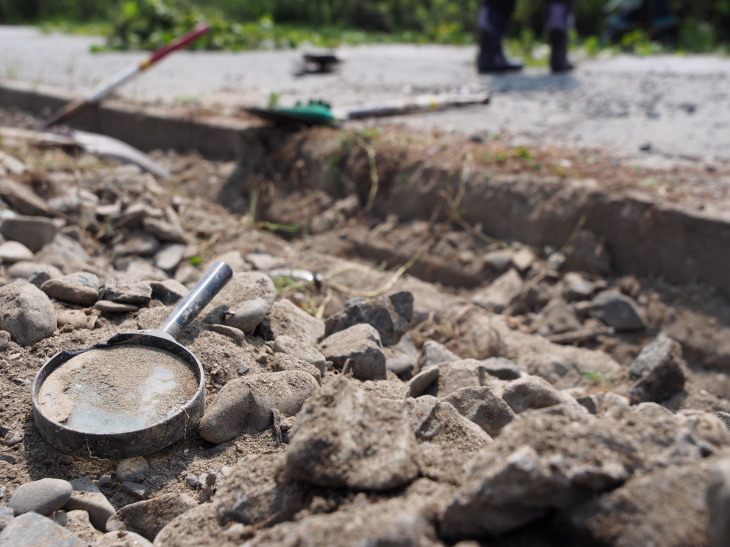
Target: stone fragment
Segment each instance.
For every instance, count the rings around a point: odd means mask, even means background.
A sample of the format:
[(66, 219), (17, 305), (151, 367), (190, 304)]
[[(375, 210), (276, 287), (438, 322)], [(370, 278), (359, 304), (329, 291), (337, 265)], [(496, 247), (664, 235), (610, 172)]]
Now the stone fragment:
[(152, 291), (152, 297), (160, 301), (166, 305), (174, 305), (185, 297), (190, 291), (181, 283), (173, 279), (168, 279), (163, 281), (152, 281), (150, 284)]
[(277, 352), (267, 360), (267, 365), (272, 372), (279, 372), (289, 370), (300, 370), (312, 375), (320, 386), (321, 385), (323, 374), (321, 369), (299, 358), (283, 353)]
[(490, 311), (496, 313), (501, 313), (509, 307), (518, 299), (522, 292), (523, 282), (518, 272), (514, 269), (510, 269), (509, 271), (503, 274), (485, 288), (477, 291), (472, 298), (473, 303)]
[(53, 266), (32, 261), (22, 261), (10, 265), (7, 269), (8, 275), (14, 279), (24, 279), (39, 287), (45, 281), (52, 278), (59, 278), (63, 276), (60, 270)]
[(393, 372), (397, 375), (407, 377), (414, 373), (418, 366), (418, 361), (419, 351), (416, 347), (412, 338), (409, 333), (405, 333), (397, 344), (389, 347), (383, 348), (386, 359), (386, 369)]
[(128, 494), (136, 499), (143, 500), (149, 498), (149, 490), (144, 484), (136, 482), (128, 481), (122, 481), (120, 487), (121, 491)]
[(94, 303), (93, 307), (98, 310), (105, 313), (131, 313), (139, 310), (139, 307), (135, 305), (116, 302), (108, 300), (99, 300)]
[(155, 253), (153, 261), (155, 266), (161, 270), (170, 273), (174, 272), (175, 270), (184, 259), (187, 249), (187, 245), (172, 243), (168, 243), (162, 245), (156, 253)]
[[(232, 537), (228, 536), (229, 528), (223, 528), (218, 520), (214, 503), (202, 503), (175, 517), (156, 535), (154, 542), (155, 547), (184, 546), (193, 543), (197, 545), (208, 545), (212, 547), (241, 547), (244, 543), (243, 534)], [(203, 540), (197, 539), (201, 537), (201, 530), (204, 530)], [(231, 526), (243, 527), (243, 525), (236, 523)]]
[(81, 244), (69, 237), (62, 234), (58, 234), (51, 243), (47, 244), (37, 253), (35, 258), (38, 262), (47, 264), (55, 267), (65, 274), (80, 271), (87, 267), (92, 260)]
[[(99, 547), (152, 547), (153, 543), (140, 535), (131, 531), (123, 530), (109, 532), (103, 535), (103, 540), (98, 542)], [(181, 543), (177, 543), (177, 545), (181, 545)], [(171, 542), (169, 545), (173, 545)]]
[(108, 280), (99, 293), (99, 298), (115, 302), (134, 305), (139, 307), (146, 306), (152, 298), (152, 288), (150, 283), (142, 281), (131, 282), (116, 280)]
[(524, 273), (530, 268), (537, 258), (534, 252), (528, 246), (520, 246), (520, 248), (516, 250), (512, 258), (512, 262), (517, 270)]
[(442, 363), (461, 360), (459, 359), (461, 358), (452, 352), (442, 344), (436, 341), (428, 340), (422, 346), (418, 361), (419, 370), (421, 370)]
[(264, 298), (255, 298), (245, 302), (241, 306), (227, 314), (224, 319), (225, 324), (232, 326), (248, 334), (253, 333), (256, 328), (264, 320), (271, 309), (272, 305)]
[(504, 387), (502, 398), (516, 414), (523, 412), (529, 409), (535, 409), (547, 407), (560, 404), (565, 402), (565, 398), (557, 389), (544, 379), (537, 376), (529, 375), (507, 383)]
[(711, 467), (710, 482), (707, 492), (707, 503), (709, 511), (709, 520), (707, 532), (710, 547), (725, 547), (730, 536), (730, 457), (726, 456), (718, 461)]
[(99, 279), (95, 274), (87, 272), (75, 272), (77, 273), (68, 274), (59, 279), (51, 279), (45, 282), (41, 286), (41, 290), (49, 296), (58, 300), (72, 304), (84, 306), (92, 306), (99, 298)]
[(229, 338), (237, 343), (242, 343), (245, 339), (245, 333), (237, 328), (226, 325), (210, 325), (209, 330), (216, 332), (220, 334)]
[[(614, 545), (618, 546), (659, 545), (670, 547), (681, 547), (707, 544), (708, 503), (706, 493), (710, 484), (710, 473), (705, 465), (692, 465), (660, 469), (648, 474), (634, 478), (622, 486), (573, 509), (566, 510), (560, 519), (561, 527), (581, 545)], [(727, 545), (727, 535), (718, 545)]]
[(473, 359), (463, 359), (458, 361), (444, 363), (438, 364), (439, 372), (439, 376), (437, 381), (427, 391), (427, 393), (443, 398), (460, 389), (466, 387), (477, 387), (481, 385), (484, 374), (481, 370), (481, 361)]
[(135, 230), (126, 235), (122, 243), (115, 245), (114, 250), (117, 257), (132, 256), (149, 257), (154, 255), (159, 249), (161, 245), (159, 240), (150, 233), (142, 231)]
[(233, 439), (249, 427), (260, 431), (270, 426), (272, 419), (272, 411), (276, 411), (285, 416), (296, 415), (305, 400), (320, 386), (311, 374), (300, 370), (288, 370), (282, 372), (258, 374), (234, 379), (230, 381), (222, 388), (211, 405), (207, 408), (199, 425), (199, 433), (205, 440), (217, 444)]
[(329, 336), (358, 324), (366, 323), (375, 328), (379, 334), (382, 344), (388, 346), (395, 345), (409, 328), (413, 313), (413, 294), (407, 291), (403, 291), (391, 295), (368, 299), (364, 298), (352, 298), (346, 302), (344, 310), (327, 318), (325, 325), (325, 336)]
[(653, 341), (644, 347), (629, 368), (629, 374), (638, 380), (630, 390), (630, 399), (633, 404), (647, 401), (660, 402), (667, 400), (684, 389), (686, 379), (684, 369), (681, 347), (678, 343), (661, 332)]
[(582, 326), (573, 309), (566, 301), (559, 297), (551, 300), (543, 307), (540, 316), (534, 323), (533, 327), (537, 333), (546, 336), (550, 334), (555, 334), (576, 331)]
[(40, 250), (47, 244), (53, 241), (58, 232), (58, 227), (53, 220), (45, 217), (27, 216), (19, 215), (14, 217), (4, 218), (0, 221), (0, 232), (6, 239), (23, 244), (27, 248), (32, 252), (36, 252)]
[(575, 272), (567, 272), (563, 278), (563, 282), (562, 295), (566, 301), (571, 302), (590, 299), (596, 288), (595, 284), (590, 281), (584, 276), (582, 274)]
[(286, 466), (289, 477), (319, 486), (340, 488), (344, 487), (360, 490), (389, 490), (409, 483), (417, 476), (418, 468), (415, 460), (416, 440), (406, 415), (403, 401), (368, 396), (358, 383), (342, 377), (335, 377), (307, 402), (301, 411), (290, 433), (290, 443), (286, 453)]
[(614, 290), (606, 290), (598, 294), (591, 302), (590, 315), (600, 320), (617, 331), (631, 331), (642, 330), (646, 327), (643, 315), (638, 305), (633, 299)]
[(1, 243), (0, 244), (0, 262), (4, 264), (12, 264), (23, 261), (28, 261), (33, 259), (33, 252), (23, 244), (15, 241), (6, 241)]
[(440, 368), (437, 366), (431, 366), (424, 369), (408, 381), (405, 397), (418, 397), (425, 393), (438, 379), (440, 374)]
[(7, 331), (15, 342), (22, 346), (29, 346), (52, 335), (57, 327), (57, 320), (54, 306), (46, 294), (30, 283), (23, 280), (19, 280), (0, 287), (0, 329)]
[(142, 482), (145, 478), (149, 470), (149, 463), (147, 459), (143, 457), (134, 457), (125, 459), (119, 462), (115, 469), (115, 474), (120, 481)]
[(70, 480), (73, 490), (71, 496), (64, 506), (64, 510), (70, 511), (81, 510), (87, 512), (91, 523), (96, 529), (106, 532), (106, 522), (116, 511), (112, 505), (103, 493), (99, 489), (90, 478), (85, 477)]
[(487, 386), (469, 387), (462, 388), (448, 395), (444, 400), (454, 406), (459, 413), (479, 426), (491, 436), (495, 436), (502, 428), (514, 419), (515, 413), (505, 401), (499, 397)]
[(139, 534), (152, 542), (158, 533), (171, 521), (176, 517), (197, 506), (197, 502), (186, 494), (169, 493), (159, 495), (151, 499), (130, 504), (123, 507), (108, 521), (107, 525), (110, 531), (119, 530), (128, 530)]
[(36, 216), (44, 216), (48, 217), (53, 216), (53, 212), (48, 206), (45, 200), (38, 196), (28, 185), (19, 183), (10, 178), (0, 178), (0, 196), (11, 206), (12, 210), (21, 215)]
[(498, 249), (500, 250), (491, 251), (485, 254), (482, 258), (485, 267), (499, 273), (505, 272), (512, 264), (512, 259), (515, 252), (510, 249)]
[(43, 515), (48, 515), (64, 506), (71, 496), (72, 492), (72, 487), (70, 483), (64, 480), (51, 478), (45, 478), (39, 480), (25, 483), (18, 487), (7, 504), (14, 510), (16, 515), (21, 515), (29, 512), (33, 512)]
[(213, 501), (220, 523), (224, 524), (233, 521), (249, 525), (256, 525), (265, 521), (267, 525), (291, 519), (304, 505), (304, 491), (293, 481), (289, 481), (284, 474), (285, 454), (256, 454), (243, 457), (233, 467), (231, 471), (221, 482)]
[(92, 545), (103, 537), (103, 533), (94, 527), (90, 521), (89, 514), (83, 510), (71, 510), (66, 512), (66, 519), (65, 528), (81, 539)]
[(271, 308), (276, 298), (276, 289), (270, 277), (262, 272), (239, 272), (234, 269), (234, 273), (231, 279), (213, 299), (206, 309), (218, 317), (214, 322), (226, 324), (222, 317), (239, 308), (247, 302), (257, 298), (264, 299)]
[(481, 368), (490, 376), (503, 380), (513, 380), (521, 377), (522, 373), (519, 367), (511, 360), (503, 357), (493, 357), (481, 361)]
[(275, 339), (272, 346), (275, 352), (281, 352), (309, 363), (317, 368), (323, 377), (326, 371), (326, 358), (318, 349), (313, 346), (286, 335), (281, 335)]
[(87, 542), (78, 537), (70, 531), (61, 526), (49, 518), (34, 512), (28, 512), (12, 520), (0, 534), (0, 545), (7, 547), (49, 546), (58, 547), (87, 547)]
[(184, 229), (178, 225), (164, 220), (150, 217), (145, 217), (143, 220), (143, 226), (144, 230), (151, 234), (160, 241), (184, 244), (187, 242), (187, 238)]
[(15, 175), (20, 175), (24, 173), (28, 170), (26, 164), (17, 158), (3, 151), (0, 151), (0, 167), (7, 173)]
[(259, 325), (259, 329), (265, 338), (273, 340), (282, 335), (287, 335), (313, 346), (317, 346), (319, 340), (324, 335), (325, 329), (324, 322), (310, 315), (288, 300), (277, 300), (271, 307), (268, 317)]
[(353, 376), (360, 380), (383, 380), (386, 376), (385, 354), (382, 349), (379, 333), (374, 327), (366, 323), (358, 323), (344, 330), (338, 331), (326, 337), (319, 346), (325, 358), (333, 363), (334, 367), (341, 370), (347, 365)]
[(14, 510), (10, 507), (6, 505), (0, 505), (0, 532), (12, 521), (15, 515)]
[(494, 441), (491, 436), (476, 424), (460, 414), (450, 402), (438, 399), (432, 396), (425, 396), (414, 399), (405, 399), (408, 418), (418, 443), (427, 443), (436, 447), (466, 454), (473, 453)]

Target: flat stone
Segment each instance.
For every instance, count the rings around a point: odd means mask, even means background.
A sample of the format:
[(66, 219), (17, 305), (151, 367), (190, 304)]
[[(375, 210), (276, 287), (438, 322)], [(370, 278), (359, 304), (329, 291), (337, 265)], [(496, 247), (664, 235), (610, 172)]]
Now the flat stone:
[(52, 520), (35, 512), (28, 512), (12, 520), (0, 534), (0, 545), (7, 547), (51, 546), (56, 547), (87, 547), (88, 543)]
[(629, 394), (632, 403), (665, 401), (683, 390), (686, 380), (685, 367), (680, 344), (661, 332), (655, 340), (645, 346), (629, 368), (629, 374), (638, 380), (632, 387)]
[(122, 529), (132, 531), (139, 534), (148, 540), (153, 541), (158, 533), (173, 519), (198, 505), (194, 499), (184, 494), (169, 493), (159, 495), (151, 499), (130, 504), (123, 507), (107, 522), (110, 531)]
[(305, 400), (320, 386), (312, 375), (302, 370), (287, 370), (281, 372), (265, 373), (233, 379), (224, 386), (206, 410), (199, 424), (199, 433), (201, 437), (210, 442), (218, 444), (234, 438), (249, 428), (261, 431), (272, 424), (272, 412), (276, 411), (285, 417), (297, 414)]
[(360, 490), (389, 490), (409, 483), (417, 477), (418, 467), (415, 460), (416, 440), (406, 415), (404, 401), (370, 396), (356, 381), (336, 376), (309, 400), (299, 414), (289, 435), (290, 443), (286, 453), (286, 469), (291, 478), (319, 486), (340, 488), (344, 487)]
[(501, 429), (515, 418), (515, 413), (505, 401), (494, 393), (487, 385), (478, 387), (465, 387), (450, 394), (444, 400), (454, 406), (459, 413), (479, 426), (491, 436), (498, 434)]
[(214, 324), (209, 326), (209, 330), (216, 332), (220, 334), (229, 338), (237, 343), (242, 343), (245, 339), (245, 333), (241, 330), (237, 328), (231, 326)]
[(89, 514), (84, 510), (66, 510), (66, 519), (65, 528), (70, 531), (83, 540), (92, 545), (103, 537), (103, 533), (95, 528), (90, 521)]
[(92, 306), (99, 298), (99, 279), (95, 274), (87, 272), (75, 272), (77, 273), (68, 274), (59, 279), (51, 279), (45, 282), (41, 286), (41, 290), (51, 297), (67, 303), (85, 306)]
[(522, 377), (522, 372), (518, 366), (512, 361), (503, 357), (493, 357), (481, 361), (481, 368), (489, 375), (502, 380), (513, 380)]
[(0, 306), (4, 311), (0, 316), (0, 329), (7, 331), (15, 342), (23, 346), (32, 345), (52, 335), (57, 327), (57, 320), (54, 306), (48, 296), (34, 285), (26, 281), (20, 280), (0, 287)]
[(3, 218), (0, 222), (0, 232), (6, 239), (20, 243), (32, 252), (37, 252), (47, 244), (53, 241), (59, 230), (57, 225), (52, 219), (45, 217), (19, 215), (11, 218)]
[(286, 335), (313, 346), (317, 346), (319, 340), (325, 335), (325, 325), (323, 321), (314, 317), (298, 307), (288, 299), (276, 301), (272, 306), (268, 316), (260, 325), (261, 332), (268, 339), (275, 340), (278, 336)]
[(143, 220), (143, 228), (151, 234), (161, 241), (175, 243), (186, 244), (187, 240), (186, 234), (183, 228), (177, 224), (160, 219), (145, 217)]
[(478, 291), (473, 295), (472, 299), (473, 303), (495, 313), (500, 313), (507, 309), (519, 296), (522, 292), (523, 282), (518, 272), (514, 269), (510, 269), (485, 288)]
[(134, 532), (126, 530), (109, 532), (103, 535), (103, 540), (99, 542), (100, 546), (107, 547), (153, 547), (154, 544), (142, 536)]
[(442, 363), (456, 361), (460, 360), (460, 357), (455, 354), (439, 342), (432, 340), (427, 340), (422, 346), (418, 361), (418, 365), (420, 370)]
[(274, 351), (283, 353), (310, 363), (320, 370), (321, 375), (324, 375), (326, 371), (326, 357), (316, 348), (306, 343), (286, 335), (281, 335), (275, 339), (272, 346)]
[(4, 264), (11, 264), (22, 261), (32, 260), (34, 256), (32, 251), (27, 247), (21, 243), (14, 241), (7, 241), (0, 243), (0, 261)]
[(590, 309), (590, 315), (600, 320), (617, 331), (631, 331), (642, 330), (646, 327), (643, 315), (638, 305), (633, 299), (614, 290), (606, 290), (598, 294), (592, 301), (592, 306)]
[(98, 310), (107, 313), (131, 313), (139, 310), (139, 306), (111, 301), (109, 300), (99, 300), (95, 302), (93, 307)]
[(49, 478), (46, 478), (35, 481), (25, 483), (18, 487), (7, 504), (14, 510), (16, 515), (21, 515), (29, 512), (33, 512), (43, 515), (48, 515), (64, 506), (65, 503), (70, 499), (72, 492), (72, 485), (67, 481), (59, 479)]
[(136, 230), (129, 233), (126, 238), (122, 243), (115, 246), (114, 250), (117, 256), (127, 256), (131, 255), (135, 256), (148, 257), (154, 255), (159, 249), (161, 245), (159, 240), (150, 233)]
[(189, 289), (179, 282), (173, 279), (168, 279), (161, 281), (153, 281), (149, 283), (152, 289), (152, 297), (160, 301), (166, 305), (173, 305), (180, 301), (189, 293)]
[(115, 470), (115, 474), (120, 481), (124, 481), (139, 482), (143, 481), (149, 470), (149, 462), (143, 457), (126, 458), (118, 463)]
[(334, 367), (341, 370), (347, 364), (354, 377), (360, 380), (382, 380), (386, 378), (386, 370), (385, 355), (382, 349), (379, 333), (374, 327), (367, 323), (359, 323), (341, 331), (336, 332), (322, 340), (319, 347), (327, 360), (332, 362)]
[(8, 266), (7, 271), (9, 276), (15, 279), (25, 279), (39, 287), (45, 281), (52, 278), (59, 278), (63, 276), (60, 270), (53, 266), (32, 261), (20, 261)]
[(187, 245), (175, 243), (168, 243), (162, 245), (159, 250), (155, 253), (154, 259), (154, 263), (156, 267), (168, 273), (172, 273), (184, 259), (187, 249)]
[(66, 274), (82, 270), (91, 262), (91, 258), (81, 244), (69, 237), (62, 234), (58, 234), (51, 243), (47, 244), (37, 253), (35, 258), (38, 262), (43, 263), (57, 267), (60, 271)]
[(63, 508), (68, 511), (82, 510), (87, 512), (91, 523), (96, 529), (106, 532), (106, 523), (109, 518), (116, 513), (115, 509), (106, 497), (99, 489), (89, 477), (83, 477), (70, 481), (73, 488), (71, 496)]
[(152, 297), (152, 288), (149, 282), (142, 281), (132, 282), (117, 280), (108, 280), (104, 285), (99, 294), (100, 299), (108, 300), (119, 303), (129, 304), (140, 307), (145, 306), (149, 303)]
[[(211, 320), (216, 323), (228, 324), (223, 317), (240, 309), (245, 303), (254, 299), (260, 298), (266, 301), (270, 310), (276, 298), (276, 289), (270, 277), (262, 272), (239, 272), (234, 269), (234, 273), (231, 279), (214, 298), (204, 311), (212, 314)], [(230, 324), (239, 328), (236, 324)]]
[(544, 379), (537, 376), (526, 376), (510, 382), (504, 386), (502, 398), (510, 407), (517, 414), (529, 409), (534, 409), (547, 407), (560, 404), (565, 402), (565, 398), (557, 389)]

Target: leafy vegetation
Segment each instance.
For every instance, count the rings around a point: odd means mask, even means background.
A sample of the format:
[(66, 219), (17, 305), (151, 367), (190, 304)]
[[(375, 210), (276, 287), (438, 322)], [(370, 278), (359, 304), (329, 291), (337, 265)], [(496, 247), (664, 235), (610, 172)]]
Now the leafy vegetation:
[[(83, 24), (81, 30), (100, 29), (96, 23), (112, 21), (111, 28), (107, 22), (108, 47), (119, 49), (159, 47), (203, 20), (209, 22), (213, 31), (193, 46), (197, 48), (234, 50), (241, 49), (294, 47), (306, 42), (321, 46), (333, 46), (340, 43), (354, 44), (377, 41), (395, 41), (461, 44), (474, 42), (475, 17), (481, 0), (374, 0), (367, 2), (355, 0), (207, 0), (79, 0), (0, 0), (0, 23), (63, 23), (65, 31), (68, 23)], [(693, 52), (716, 51), (730, 45), (730, 0), (672, 0), (672, 9), (680, 24), (672, 50)], [(541, 58), (540, 47), (543, 41), (544, 2), (519, 0), (512, 29), (511, 43), (529, 58)], [(589, 55), (605, 47), (594, 37), (600, 35), (606, 18), (604, 11), (606, 0), (582, 0), (576, 3), (576, 37)], [(643, 54), (661, 49), (649, 39), (646, 29), (639, 28), (624, 36), (621, 46)]]

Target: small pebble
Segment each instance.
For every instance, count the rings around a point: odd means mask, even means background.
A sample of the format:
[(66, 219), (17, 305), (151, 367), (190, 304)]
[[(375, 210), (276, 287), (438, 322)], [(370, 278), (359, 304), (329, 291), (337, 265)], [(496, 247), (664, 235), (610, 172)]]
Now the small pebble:
[(72, 486), (68, 481), (52, 478), (46, 478), (26, 483), (20, 486), (11, 497), (8, 504), (15, 512), (18, 515), (30, 512), (34, 512), (43, 515), (49, 515), (64, 506), (72, 494)]
[(149, 470), (149, 463), (144, 457), (136, 457), (134, 458), (129, 458), (122, 461), (117, 465), (115, 472), (118, 479), (122, 482), (142, 482)]

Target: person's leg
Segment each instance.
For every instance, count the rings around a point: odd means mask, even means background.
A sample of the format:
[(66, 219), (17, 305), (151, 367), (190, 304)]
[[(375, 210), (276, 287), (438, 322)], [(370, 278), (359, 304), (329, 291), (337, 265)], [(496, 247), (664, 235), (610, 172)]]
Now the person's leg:
[(478, 19), (479, 49), (478, 68), (479, 73), (497, 73), (521, 70), (522, 64), (509, 61), (504, 54), (502, 42), (506, 34), (515, 5), (515, 0), (485, 0), (479, 12)]
[(547, 29), (551, 49), (550, 62), (551, 71), (555, 73), (570, 71), (575, 67), (568, 59), (567, 53), (568, 49), (568, 35), (572, 14), (572, 0), (567, 0), (557, 1), (553, 0), (548, 2)]

